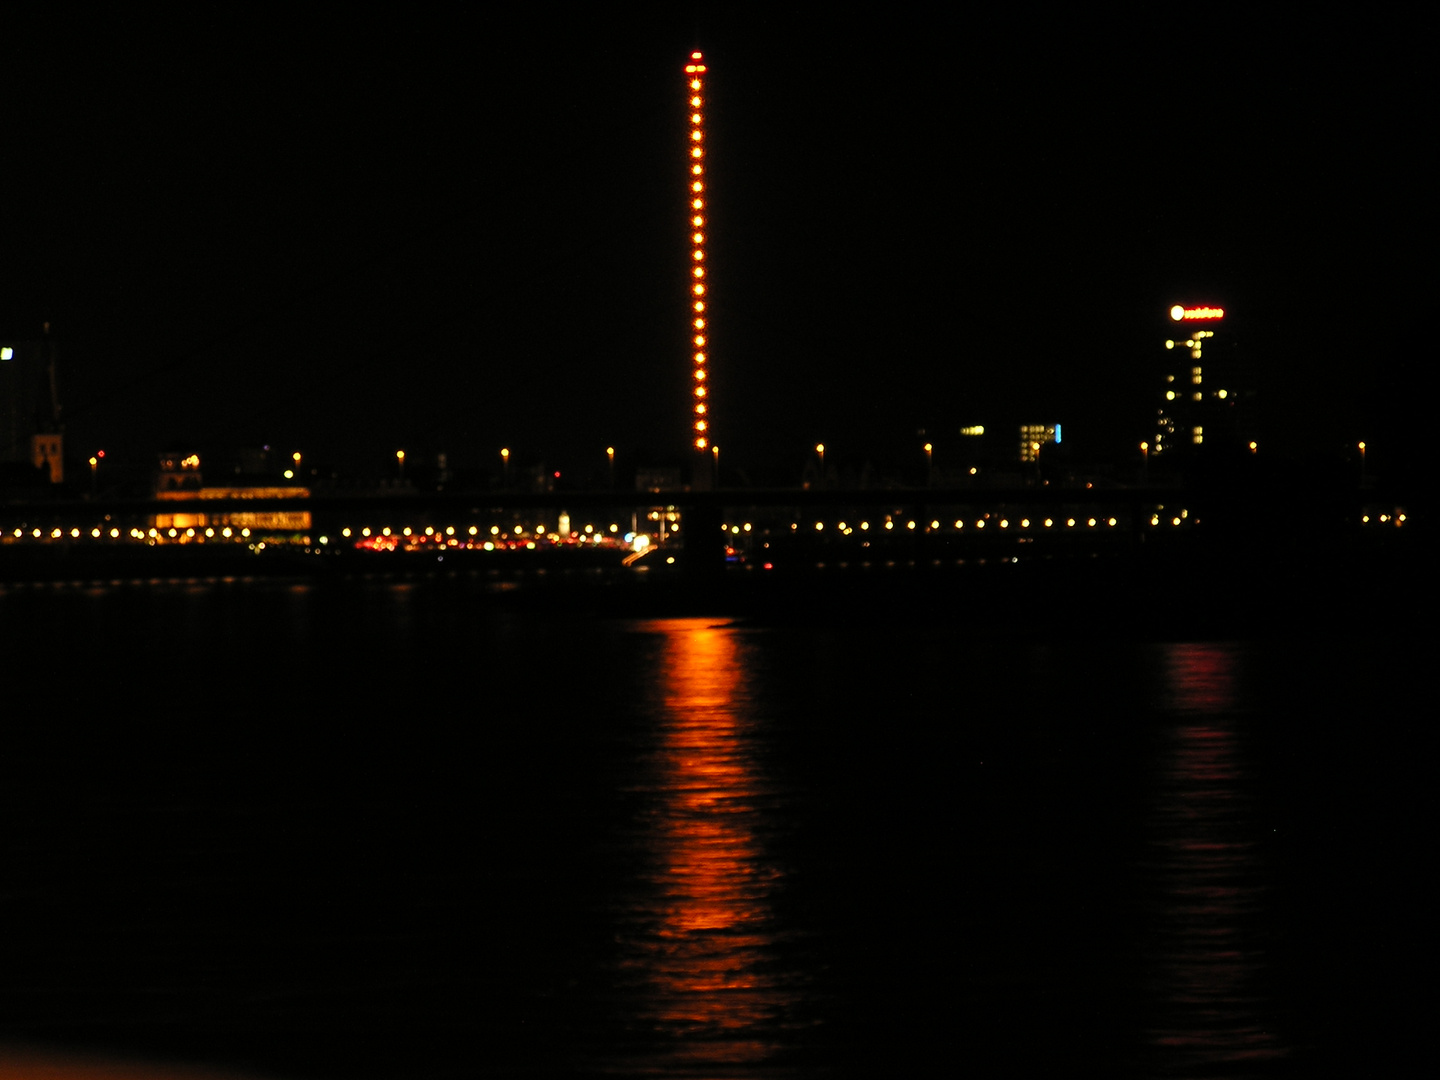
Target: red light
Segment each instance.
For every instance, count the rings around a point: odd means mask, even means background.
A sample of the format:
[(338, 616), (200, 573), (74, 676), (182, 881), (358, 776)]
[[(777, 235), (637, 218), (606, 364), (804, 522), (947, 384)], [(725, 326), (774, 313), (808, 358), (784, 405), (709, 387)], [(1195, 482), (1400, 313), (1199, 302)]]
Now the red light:
[(1187, 308), (1181, 305), (1174, 305), (1170, 310), (1170, 316), (1173, 321), (1217, 320), (1224, 318), (1225, 312), (1223, 308), (1206, 306)]

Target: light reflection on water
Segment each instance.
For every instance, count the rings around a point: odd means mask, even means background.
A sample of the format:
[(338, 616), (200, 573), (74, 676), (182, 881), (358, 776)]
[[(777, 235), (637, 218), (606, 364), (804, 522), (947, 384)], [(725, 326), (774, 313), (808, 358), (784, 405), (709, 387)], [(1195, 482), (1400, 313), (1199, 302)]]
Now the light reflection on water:
[(773, 899), (785, 876), (766, 851), (767, 803), (775, 796), (758, 766), (752, 677), (743, 633), (702, 620), (678, 619), (645, 623), (644, 632), (664, 635), (655, 689), (663, 698), (649, 781), (640, 790), (651, 797), (640, 842), (649, 856), (631, 909), (622, 913), (620, 980), (636, 993), (636, 1053), (626, 1066), (645, 1073), (720, 1076), (731, 1070), (762, 1077), (788, 1042), (800, 998), (800, 978), (782, 959)]
[(1275, 1010), (1265, 990), (1271, 964), (1258, 929), (1266, 921), (1266, 870), (1257, 845), (1252, 794), (1256, 781), (1245, 748), (1234, 649), (1217, 644), (1176, 644), (1165, 649), (1163, 705), (1181, 721), (1166, 733), (1156, 802), (1153, 807), (1154, 891), (1159, 908), (1153, 931), (1154, 955), (1152, 977), (1158, 1000), (1148, 1035), (1161, 1074), (1194, 1077), (1242, 1076), (1288, 1053), (1274, 1026)]

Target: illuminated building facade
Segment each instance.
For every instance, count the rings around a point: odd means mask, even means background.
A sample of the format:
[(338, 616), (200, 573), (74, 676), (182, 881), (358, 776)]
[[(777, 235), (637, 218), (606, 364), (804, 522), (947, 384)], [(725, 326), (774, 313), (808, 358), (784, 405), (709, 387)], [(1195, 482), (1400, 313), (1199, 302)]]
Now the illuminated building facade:
[(689, 291), (691, 308), (692, 416), (692, 436), (694, 449), (704, 454), (713, 444), (711, 406), (708, 313), (708, 288), (706, 239), (708, 224), (705, 160), (704, 85), (706, 68), (701, 51), (692, 52), (685, 68), (689, 113), (689, 133), (686, 145), (690, 232)]
[(308, 499), (310, 492), (306, 488), (273, 486), (205, 487), (198, 454), (161, 454), (155, 485), (155, 497), (158, 502), (181, 504), (154, 515), (152, 526), (158, 529), (203, 529), (208, 528), (286, 531), (308, 531), (311, 527), (311, 515), (308, 509), (285, 510), (269, 508), (262, 510), (238, 510), (232, 505), (217, 509), (214, 500), (224, 500), (232, 504), (239, 500)]
[(1214, 353), (1216, 332), (1225, 318), (1225, 309), (1217, 306), (1188, 306), (1177, 304), (1169, 309), (1172, 336), (1164, 339), (1166, 362), (1156, 415), (1154, 438), (1147, 451), (1153, 455), (1172, 455), (1204, 446), (1208, 435), (1212, 443), (1223, 433), (1233, 434), (1235, 409), (1242, 397), (1232, 388), (1223, 387), (1206, 364), (1206, 347)]
[(1059, 444), (1062, 440), (1062, 426), (1058, 424), (1028, 424), (1019, 426), (1019, 461), (1024, 462), (1034, 462), (1038, 460), (1042, 447), (1047, 444)]

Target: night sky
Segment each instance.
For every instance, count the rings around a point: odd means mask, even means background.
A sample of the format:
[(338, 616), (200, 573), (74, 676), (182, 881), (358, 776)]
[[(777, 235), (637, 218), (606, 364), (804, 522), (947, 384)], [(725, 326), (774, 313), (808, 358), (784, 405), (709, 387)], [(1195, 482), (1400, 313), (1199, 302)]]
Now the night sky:
[(699, 47), (710, 65), (711, 262), (715, 435), (728, 464), (756, 482), (792, 479), (818, 439), (839, 459), (918, 457), (921, 428), (941, 459), (963, 423), (1059, 422), (1080, 452), (1121, 456), (1147, 435), (1167, 306), (1176, 301), (1226, 306), (1226, 346), (1259, 391), (1266, 445), (1313, 455), (1368, 439), (1376, 464), (1416, 452), (1423, 407), (1411, 382), (1420, 363), (1432, 218), (1424, 141), (1433, 124), (1415, 26), (1166, 14), (1104, 19), (842, 18), (835, 9), (759, 6), (718, 16), (677, 4), (658, 17), (613, 4), (585, 14), (278, 17), (241, 8), (209, 8), (179, 16), (64, 12), (0, 17), (0, 106), (8, 161), (0, 175), (0, 336), (25, 339), (48, 320), (60, 345), (68, 452), (149, 461), (161, 446), (187, 444), (212, 454), (263, 443), (348, 475), (381, 468), (403, 446), (415, 461), (445, 451), (453, 468), (491, 467), (500, 447), (575, 475), (602, 467), (607, 444), (629, 461), (681, 461), (687, 439), (683, 63)]

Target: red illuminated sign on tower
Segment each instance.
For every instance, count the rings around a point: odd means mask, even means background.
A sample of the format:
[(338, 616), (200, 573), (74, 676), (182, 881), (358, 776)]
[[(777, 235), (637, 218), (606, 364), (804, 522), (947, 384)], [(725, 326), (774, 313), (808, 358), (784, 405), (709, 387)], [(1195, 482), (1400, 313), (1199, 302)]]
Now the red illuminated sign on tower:
[(1223, 308), (1205, 306), (1189, 308), (1176, 304), (1170, 310), (1170, 316), (1173, 321), (1179, 322), (1183, 321), (1216, 320), (1223, 319), (1225, 312)]

